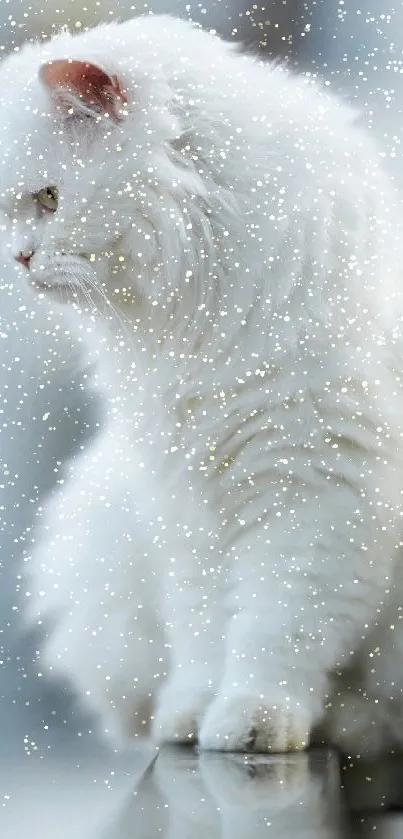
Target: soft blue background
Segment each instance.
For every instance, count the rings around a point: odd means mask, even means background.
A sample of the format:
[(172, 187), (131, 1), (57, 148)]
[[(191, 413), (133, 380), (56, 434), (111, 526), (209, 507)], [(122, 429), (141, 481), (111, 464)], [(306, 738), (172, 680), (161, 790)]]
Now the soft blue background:
[[(54, 484), (61, 461), (94, 432), (98, 410), (85, 393), (76, 352), (65, 331), (62, 315), (52, 314), (28, 292), (22, 271), (0, 262), (1, 296), (0, 319), (0, 557), (1, 567), (0, 598), (0, 797), (5, 795), (0, 813), (0, 830), (7, 827), (18, 838), (28, 832), (33, 839), (56, 835), (61, 838), (73, 832), (74, 811), (84, 837), (87, 830), (84, 809), (90, 824), (94, 806), (99, 807), (96, 790), (104, 785), (120, 790), (126, 783), (126, 766), (138, 768), (143, 758), (130, 755), (111, 758), (90, 732), (91, 721), (79, 717), (65, 688), (43, 684), (32, 666), (38, 639), (22, 636), (19, 616), (21, 600), (26, 594), (22, 579), (22, 552), (30, 537), (37, 505)], [(351, 0), (328, 2), (311, 3), (312, 15), (300, 11), (294, 31), (294, 43), (300, 65), (321, 74), (363, 109), (363, 119), (381, 139), (387, 160), (399, 182), (403, 177), (401, 160), (403, 4), (394, 13), (383, 0), (361, 3)], [(39, 27), (37, 14), (26, 5), (0, 0), (0, 44), (11, 50), (23, 36), (23, 14), (28, 8), (30, 32)], [(209, 24), (213, 19), (224, 34), (229, 34), (228, 7), (217, 2), (210, 8)], [(67, 819), (63, 816), (62, 799), (67, 788), (71, 793)], [(53, 790), (45, 821), (42, 795), (47, 794)], [(239, 19), (240, 0), (231, 6), (232, 19)], [(37, 820), (23, 815), (28, 803)], [(58, 5), (48, 0), (48, 15)], [(174, 7), (164, 0), (164, 9)], [(8, 16), (18, 21), (13, 27)], [(114, 782), (109, 781), (115, 766)], [(185, 8), (177, 3), (176, 10)]]

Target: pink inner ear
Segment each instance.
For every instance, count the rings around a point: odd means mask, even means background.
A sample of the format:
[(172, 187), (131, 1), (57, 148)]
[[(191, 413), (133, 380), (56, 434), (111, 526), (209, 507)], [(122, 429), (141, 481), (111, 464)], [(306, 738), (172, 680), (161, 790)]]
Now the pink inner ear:
[(56, 60), (43, 65), (40, 71), (41, 80), (51, 92), (57, 94), (60, 89), (67, 90), (77, 96), (88, 106), (108, 114), (116, 121), (120, 120), (119, 109), (127, 104), (127, 96), (116, 76), (108, 76), (102, 69), (90, 63), (72, 60)]

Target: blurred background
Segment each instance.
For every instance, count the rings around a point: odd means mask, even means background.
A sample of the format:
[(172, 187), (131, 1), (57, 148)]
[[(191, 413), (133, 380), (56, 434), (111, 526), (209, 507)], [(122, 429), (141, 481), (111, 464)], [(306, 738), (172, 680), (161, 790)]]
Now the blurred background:
[[(42, 820), (43, 812), (33, 779), (49, 770), (49, 780), (59, 776), (59, 794), (67, 787), (60, 767), (71, 776), (74, 789), (81, 788), (80, 796), (75, 798), (78, 822), (82, 823), (82, 808), (94, 793), (95, 766), (100, 774), (98, 785), (111, 784), (111, 776), (125, 775), (127, 758), (115, 757), (116, 766), (91, 733), (91, 720), (80, 718), (65, 687), (43, 684), (34, 667), (38, 639), (22, 635), (20, 620), (21, 601), (27, 595), (22, 577), (24, 551), (31, 540), (36, 510), (58, 479), (63, 460), (86, 441), (98, 426), (98, 405), (86, 394), (84, 362), (72, 340), (62, 311), (53, 311), (49, 304), (39, 303), (6, 264), (0, 266), (0, 575), (0, 777), (6, 791), (0, 822), (19, 836), (48, 836)], [(77, 31), (89, 25), (117, 17), (121, 19), (150, 10), (191, 18), (260, 54), (262, 59), (279, 56), (297, 68), (319, 76), (360, 110), (362, 120), (379, 139), (386, 160), (399, 187), (403, 186), (401, 154), (403, 83), (403, 3), (399, 0), (268, 0), (247, 5), (243, 0), (162, 0), (136, 5), (127, 0), (47, 0), (40, 1), (0, 0), (0, 49), (4, 54), (17, 49), (26, 38), (47, 36), (64, 24)], [(21, 778), (26, 778), (26, 788), (31, 788), (31, 817), (24, 823), (20, 798)], [(59, 827), (56, 835), (51, 818), (47, 823), (49, 835), (65, 836), (59, 815), (60, 800), (54, 786), (54, 814)], [(33, 801), (38, 811), (37, 828), (32, 824)], [(77, 765), (82, 773), (77, 783)], [(70, 818), (64, 828), (72, 828)]]

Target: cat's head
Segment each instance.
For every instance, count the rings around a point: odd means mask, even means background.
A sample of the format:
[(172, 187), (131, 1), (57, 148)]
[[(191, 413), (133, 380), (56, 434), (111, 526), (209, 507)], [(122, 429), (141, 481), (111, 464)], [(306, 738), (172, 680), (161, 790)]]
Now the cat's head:
[(177, 41), (171, 46), (178, 56), (192, 29), (164, 17), (157, 22), (151, 20), (104, 26), (76, 36), (65, 33), (44, 45), (27, 45), (21, 52), (6, 59), (0, 67), (0, 209), (5, 220), (3, 234), (9, 253), (26, 267), (28, 281), (39, 288), (62, 292), (61, 299), (84, 285), (86, 292), (109, 283), (108, 293), (124, 289), (147, 293), (147, 282), (163, 275), (169, 286), (170, 267), (161, 265), (163, 242), (171, 242), (172, 252), (171, 267), (183, 258), (187, 233), (182, 217), (187, 195), (203, 189), (201, 182), (186, 162), (179, 166), (177, 145), (183, 129), (172, 105), (173, 92), (167, 77), (169, 39)]

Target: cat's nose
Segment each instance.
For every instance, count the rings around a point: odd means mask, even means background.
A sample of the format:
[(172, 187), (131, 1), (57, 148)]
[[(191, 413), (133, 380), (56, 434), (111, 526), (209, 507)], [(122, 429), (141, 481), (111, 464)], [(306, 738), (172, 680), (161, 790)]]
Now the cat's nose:
[(28, 270), (30, 266), (30, 262), (33, 255), (32, 251), (22, 251), (14, 258), (19, 262), (26, 267)]

